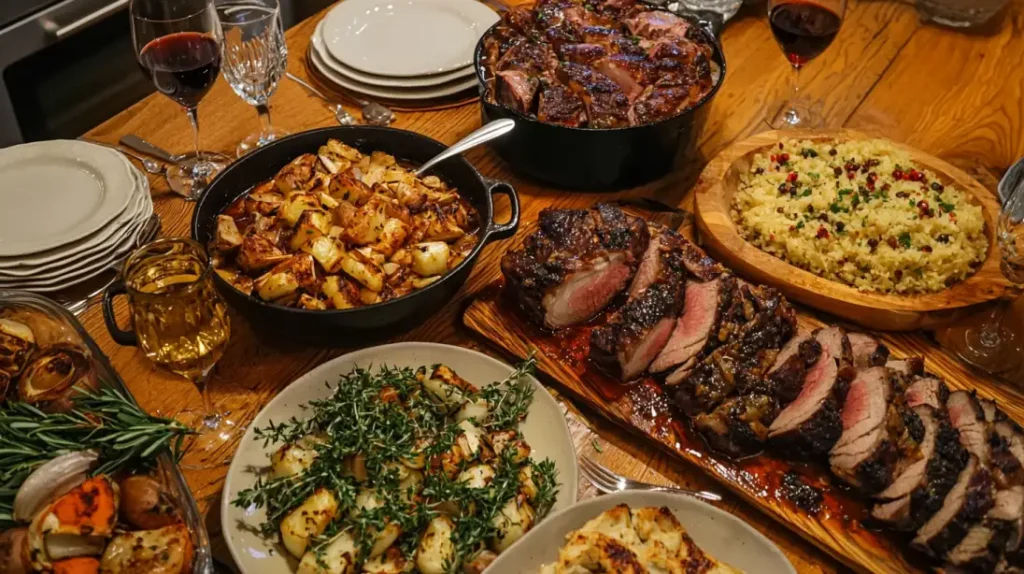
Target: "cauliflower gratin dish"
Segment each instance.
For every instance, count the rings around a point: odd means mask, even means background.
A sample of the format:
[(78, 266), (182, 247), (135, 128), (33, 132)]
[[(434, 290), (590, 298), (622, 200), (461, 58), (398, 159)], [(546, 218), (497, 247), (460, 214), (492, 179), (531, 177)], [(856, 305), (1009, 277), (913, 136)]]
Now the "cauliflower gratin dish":
[(677, 572), (709, 574), (736, 574), (740, 571), (718, 561), (698, 548), (674, 514), (666, 507), (645, 507), (633, 510), (626, 504), (620, 504), (586, 523), (583, 527), (568, 534), (566, 544), (560, 549), (558, 562), (541, 567), (540, 574), (584, 574), (592, 572), (627, 574), (637, 574)]
[(298, 560), (296, 572), (303, 574), (479, 573), (548, 513), (556, 500), (558, 484), (553, 461), (536, 461), (518, 429), (532, 402), (534, 388), (527, 375), (534, 366), (530, 359), (504, 381), (479, 389), (444, 365), (406, 369), (382, 367), (375, 371), (356, 369), (341, 378), (330, 398), (307, 405), (310, 417), (255, 430), (257, 439), (281, 445), (270, 456), (270, 474), (259, 478), (252, 488), (241, 491), (232, 504), (245, 509), (264, 508), (267, 517), (260, 527), (265, 536), (279, 539), (287, 553)]
[(239, 291), (279, 305), (316, 310), (350, 308), (374, 304), (397, 298), (435, 282), (464, 260), (478, 243), (478, 214), (468, 202), (436, 176), (416, 177), (412, 171), (401, 166), (392, 155), (376, 151), (367, 155), (332, 138), (314, 154), (302, 154), (279, 171), (272, 180), (261, 183), (233, 202), (217, 219), (215, 235), (209, 246), (215, 272)]

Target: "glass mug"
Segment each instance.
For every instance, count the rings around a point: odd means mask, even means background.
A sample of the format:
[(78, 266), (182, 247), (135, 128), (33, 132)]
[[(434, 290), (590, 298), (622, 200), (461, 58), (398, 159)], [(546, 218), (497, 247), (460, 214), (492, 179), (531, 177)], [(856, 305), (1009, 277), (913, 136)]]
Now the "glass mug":
[[(205, 383), (211, 370), (223, 354), (230, 335), (230, 324), (226, 304), (211, 281), (212, 266), (204, 249), (191, 239), (172, 238), (158, 240), (143, 246), (130, 255), (119, 278), (106, 289), (103, 298), (104, 319), (114, 341), (122, 345), (139, 347), (152, 362), (189, 379), (199, 387), (203, 397), (202, 432), (217, 429), (225, 421), (223, 415), (215, 414), (211, 408)], [(117, 324), (113, 308), (114, 297), (128, 295), (133, 330), (122, 330)]]

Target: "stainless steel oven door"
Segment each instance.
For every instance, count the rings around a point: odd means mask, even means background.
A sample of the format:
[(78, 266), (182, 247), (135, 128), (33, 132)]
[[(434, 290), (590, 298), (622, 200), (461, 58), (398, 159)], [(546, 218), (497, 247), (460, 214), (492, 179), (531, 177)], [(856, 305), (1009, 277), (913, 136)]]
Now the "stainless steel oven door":
[(130, 105), (153, 90), (144, 76), (138, 72), (131, 40), (127, 8), (130, 0), (63, 0), (0, 30), (0, 147), (28, 141), (77, 136)]

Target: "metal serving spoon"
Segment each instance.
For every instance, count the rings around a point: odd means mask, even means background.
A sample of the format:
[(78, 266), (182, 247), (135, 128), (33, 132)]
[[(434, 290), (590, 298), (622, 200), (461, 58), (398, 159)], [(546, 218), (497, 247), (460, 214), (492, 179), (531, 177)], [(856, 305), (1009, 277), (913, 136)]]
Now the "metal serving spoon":
[(134, 134), (128, 134), (123, 136), (119, 140), (120, 144), (142, 154), (157, 158), (167, 163), (174, 164), (178, 164), (186, 157), (182, 155), (175, 155), (157, 146)]
[(500, 119), (488, 123), (469, 134), (436, 156), (426, 162), (416, 170), (415, 176), (421, 176), (432, 167), (438, 163), (453, 156), (458, 155), (467, 150), (506, 134), (516, 126), (513, 119)]

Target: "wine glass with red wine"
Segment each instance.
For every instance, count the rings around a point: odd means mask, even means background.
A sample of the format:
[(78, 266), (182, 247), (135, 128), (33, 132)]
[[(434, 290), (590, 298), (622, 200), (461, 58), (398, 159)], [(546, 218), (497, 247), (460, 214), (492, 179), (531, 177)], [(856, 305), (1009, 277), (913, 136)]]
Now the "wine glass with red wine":
[(768, 16), (771, 29), (784, 54), (794, 70), (793, 89), (790, 99), (782, 105), (770, 123), (774, 129), (810, 128), (821, 127), (821, 118), (809, 103), (801, 100), (799, 74), (802, 67), (825, 51), (839, 33), (845, 10), (846, 0), (768, 0)]
[(167, 178), (172, 188), (191, 200), (197, 199), (209, 182), (226, 164), (227, 156), (200, 151), (197, 106), (216, 81), (221, 69), (220, 25), (213, 0), (131, 0), (132, 34), (138, 61), (142, 70), (150, 79), (158, 91), (184, 107), (193, 128), (195, 152), (167, 170)]

